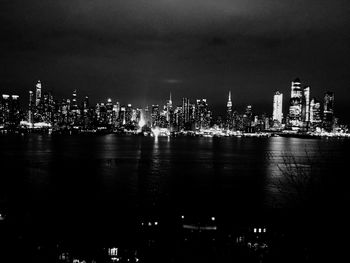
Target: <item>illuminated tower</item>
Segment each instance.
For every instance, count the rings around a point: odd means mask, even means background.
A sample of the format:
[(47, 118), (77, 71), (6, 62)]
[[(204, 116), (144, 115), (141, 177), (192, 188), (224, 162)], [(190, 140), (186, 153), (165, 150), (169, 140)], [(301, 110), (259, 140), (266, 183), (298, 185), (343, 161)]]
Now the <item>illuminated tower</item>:
[(74, 89), (72, 94), (72, 98), (71, 107), (72, 111), (75, 112), (78, 110), (77, 97), (77, 91), (78, 90)]
[(327, 91), (324, 96), (323, 113), (323, 126), (326, 131), (331, 131), (332, 129), (333, 124), (334, 120), (334, 94), (335, 93)]
[(41, 98), (41, 92), (42, 86), (40, 81), (39, 79), (36, 85), (35, 101), (35, 105), (36, 107), (40, 104)]
[(190, 103), (189, 98), (183, 98), (182, 101), (182, 115), (183, 123), (185, 124), (189, 122), (190, 120)]
[(33, 123), (33, 112), (34, 100), (34, 96), (33, 91), (29, 91), (29, 98), (28, 113), (28, 121), (29, 123)]
[(303, 121), (308, 123), (310, 120), (310, 87), (308, 86), (303, 89), (302, 112), (303, 120)]
[(279, 125), (280, 124), (282, 123), (283, 113), (283, 94), (278, 91), (276, 91), (273, 98), (273, 121), (277, 121)]
[(301, 86), (300, 79), (296, 78), (292, 83), (291, 88), (291, 95), (289, 111), (289, 116), (288, 114), (289, 120), (289, 125), (292, 129), (297, 130), (301, 127), (302, 123), (302, 102), (303, 92)]
[(322, 122), (321, 113), (321, 103), (317, 100), (314, 98), (312, 98), (310, 104), (310, 120), (311, 128), (315, 129), (318, 127), (320, 128)]
[(228, 99), (227, 104), (227, 127), (228, 129), (232, 129), (233, 124), (232, 115), (232, 106), (231, 95), (231, 91), (229, 91)]
[(169, 100), (167, 101), (166, 110), (166, 120), (169, 124), (171, 120), (172, 102), (172, 97), (170, 92)]
[(208, 109), (208, 105), (206, 99), (197, 99), (196, 103), (195, 118), (195, 129), (208, 129), (210, 126), (211, 117), (211, 113)]
[(151, 127), (159, 127), (160, 115), (159, 105), (152, 105), (151, 114)]

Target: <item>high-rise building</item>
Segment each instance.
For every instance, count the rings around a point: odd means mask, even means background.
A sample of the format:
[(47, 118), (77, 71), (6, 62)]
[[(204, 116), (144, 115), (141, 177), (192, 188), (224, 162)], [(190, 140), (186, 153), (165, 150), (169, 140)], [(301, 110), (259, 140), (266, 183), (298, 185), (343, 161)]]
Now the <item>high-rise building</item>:
[(159, 127), (160, 121), (160, 112), (159, 105), (152, 105), (151, 113), (152, 127)]
[(303, 91), (302, 91), (300, 79), (296, 78), (293, 82), (292, 80), (291, 89), (291, 94), (289, 112), (288, 118), (289, 122), (288, 124), (292, 129), (297, 130), (302, 126), (302, 103)]
[(251, 132), (252, 131), (251, 127), (252, 127), (253, 116), (252, 107), (251, 105), (247, 105), (245, 112), (242, 119), (243, 123), (243, 130), (247, 132)]
[(314, 131), (318, 126), (320, 129), (322, 121), (322, 116), (321, 103), (316, 98), (312, 98), (310, 104), (310, 121), (311, 127)]
[(14, 128), (19, 124), (20, 120), (20, 109), (19, 96), (17, 95), (11, 95), (3, 94), (0, 101), (0, 125), (3, 127)]
[(189, 98), (183, 98), (182, 101), (182, 116), (183, 126), (184, 128), (185, 124), (189, 123), (190, 121), (190, 102)]
[(40, 80), (39, 79), (36, 85), (35, 100), (35, 106), (38, 107), (40, 103), (41, 99), (41, 93), (42, 85)]
[(83, 101), (83, 112), (86, 114), (87, 113), (90, 106), (89, 103), (89, 97), (87, 96), (86, 95)]
[(31, 124), (33, 124), (34, 120), (33, 117), (34, 119), (33, 113), (34, 115), (34, 95), (33, 91), (30, 90), (29, 92), (29, 96), (28, 113), (28, 122)]
[(206, 99), (198, 99), (196, 100), (195, 113), (195, 129), (207, 129), (210, 127), (211, 117), (211, 112), (209, 111), (208, 106)]
[(226, 115), (227, 115), (226, 119), (227, 127), (228, 129), (232, 129), (233, 125), (233, 121), (232, 106), (231, 95), (231, 91), (229, 91), (228, 99), (227, 104), (227, 110)]
[(303, 88), (302, 108), (302, 121), (307, 124), (309, 123), (310, 119), (310, 87), (308, 86)]
[(277, 121), (277, 122), (279, 125), (282, 124), (283, 112), (283, 94), (278, 91), (276, 91), (274, 95), (273, 102), (273, 121)]
[(167, 101), (166, 108), (166, 119), (169, 124), (171, 122), (172, 106), (172, 97), (170, 92), (169, 100)]
[(333, 127), (334, 119), (334, 94), (335, 93), (327, 91), (324, 96), (323, 113), (323, 128), (327, 131), (331, 131)]
[(72, 94), (72, 98), (71, 107), (72, 112), (77, 112), (78, 108), (77, 99), (77, 91), (78, 90), (74, 89)]

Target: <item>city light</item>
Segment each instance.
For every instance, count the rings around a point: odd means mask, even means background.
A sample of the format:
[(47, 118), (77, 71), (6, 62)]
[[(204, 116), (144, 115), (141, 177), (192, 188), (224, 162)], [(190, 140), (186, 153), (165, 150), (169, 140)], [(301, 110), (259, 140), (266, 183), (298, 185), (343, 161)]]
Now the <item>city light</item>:
[(328, 91), (324, 93), (323, 103), (311, 96), (311, 86), (302, 86), (302, 82), (298, 78), (291, 82), (291, 89), (288, 114), (283, 115), (283, 94), (277, 90), (273, 96), (273, 107), (272, 116), (265, 114), (257, 115), (253, 105), (247, 105), (242, 113), (234, 109), (231, 91), (228, 92), (228, 98), (226, 106), (226, 115), (216, 119), (210, 107), (209, 100), (205, 98), (193, 100), (189, 98), (182, 98), (180, 106), (175, 106), (171, 94), (163, 107), (157, 104), (143, 108), (134, 108), (131, 103), (121, 104), (117, 102), (113, 103), (112, 99), (108, 98), (103, 102), (98, 103), (94, 106), (89, 104), (89, 97), (85, 95), (83, 103), (79, 103), (78, 91), (74, 89), (71, 97), (60, 101), (55, 99), (51, 92), (47, 91), (39, 80), (29, 93), (29, 102), (27, 112), (22, 116), (19, 102), (20, 97), (16, 95), (3, 94), (0, 98), (0, 133), (16, 131), (20, 129), (26, 131), (44, 131), (48, 133), (64, 132), (69, 134), (91, 132), (139, 134), (144, 136), (165, 137), (184, 135), (188, 136), (213, 137), (249, 137), (294, 136), (350, 137), (347, 125), (340, 125), (334, 114), (334, 93)]

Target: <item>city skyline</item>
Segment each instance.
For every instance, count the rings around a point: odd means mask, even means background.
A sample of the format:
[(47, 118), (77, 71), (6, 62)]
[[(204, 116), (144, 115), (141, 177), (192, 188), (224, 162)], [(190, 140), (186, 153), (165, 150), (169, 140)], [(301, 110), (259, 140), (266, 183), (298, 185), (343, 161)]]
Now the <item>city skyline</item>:
[(335, 99), (334, 92), (326, 91), (323, 97), (323, 104), (312, 94), (310, 86), (303, 83), (298, 77), (291, 82), (289, 103), (287, 103), (288, 109), (285, 115), (283, 109), (283, 93), (275, 91), (272, 101), (272, 113), (257, 112), (252, 104), (246, 105), (244, 112), (232, 104), (232, 92), (228, 92), (225, 115), (221, 115), (214, 112), (212, 107), (206, 98), (198, 99), (183, 97), (180, 104), (173, 103), (173, 97), (170, 91), (168, 100), (164, 100), (162, 104), (153, 104), (145, 106), (134, 105), (109, 98), (94, 104), (87, 95), (79, 101), (78, 90), (74, 89), (69, 98), (61, 99), (55, 98), (53, 92), (44, 90), (40, 80), (36, 83), (34, 91), (29, 89), (27, 109), (21, 108), (19, 95), (3, 94), (0, 103), (0, 128), (12, 130), (19, 128), (48, 128), (56, 130), (66, 129), (70, 130), (91, 131), (97, 129), (104, 129), (109, 132), (120, 132), (120, 129), (141, 132), (143, 126), (154, 129), (161, 128), (168, 135), (172, 132), (192, 131), (201, 132), (214, 128), (221, 131), (222, 135), (232, 132), (242, 132), (246, 133), (288, 131), (305, 133), (310, 132), (318, 134), (322, 132), (343, 133), (348, 131), (347, 127), (335, 113)]

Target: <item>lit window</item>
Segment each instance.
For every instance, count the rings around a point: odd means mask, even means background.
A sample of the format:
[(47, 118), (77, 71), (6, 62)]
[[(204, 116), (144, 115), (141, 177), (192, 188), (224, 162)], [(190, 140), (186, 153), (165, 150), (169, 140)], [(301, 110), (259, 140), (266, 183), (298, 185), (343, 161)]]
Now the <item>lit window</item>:
[(266, 233), (266, 228), (265, 229), (264, 227), (263, 232)]
[(215, 217), (211, 217), (211, 220), (214, 221), (215, 221)]
[(260, 227), (258, 230), (260, 234), (262, 230), (261, 229)]
[(158, 225), (158, 224), (157, 220), (154, 224), (157, 225)]
[(254, 227), (254, 233), (258, 232), (257, 231), (256, 227), (255, 229)]

